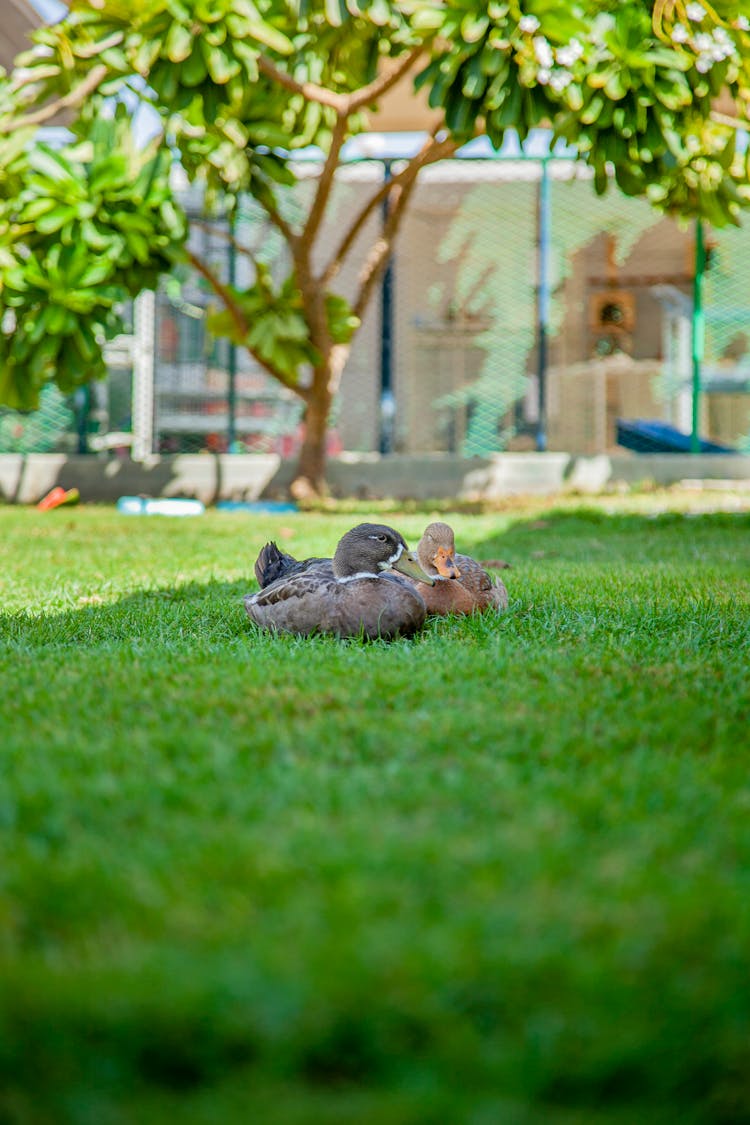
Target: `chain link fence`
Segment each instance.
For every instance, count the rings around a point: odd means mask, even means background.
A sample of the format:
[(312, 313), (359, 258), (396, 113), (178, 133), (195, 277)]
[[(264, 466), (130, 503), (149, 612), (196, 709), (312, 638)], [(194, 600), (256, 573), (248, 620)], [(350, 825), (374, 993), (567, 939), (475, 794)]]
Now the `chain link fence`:
[[(696, 229), (664, 219), (644, 202), (612, 192), (597, 198), (587, 171), (567, 159), (494, 159), (449, 160), (423, 171), (393, 255), (385, 305), (375, 297), (353, 346), (331, 422), (330, 451), (454, 452), (465, 456), (541, 448), (591, 455), (623, 449), (688, 449), (695, 421), (701, 438), (717, 447), (750, 451), (750, 227), (708, 233), (704, 283), (705, 353), (697, 374), (694, 299)], [(297, 397), (270, 378), (245, 350), (211, 337), (206, 324), (212, 296), (199, 274), (187, 271), (167, 280), (156, 296), (153, 321), (153, 383), (146, 398), (148, 452), (272, 452), (291, 458), (299, 447), (301, 406)], [(48, 388), (40, 410), (29, 416), (0, 411), (0, 451), (100, 450), (137, 448), (138, 415), (131, 416), (133, 347), (114, 345), (110, 378), (78, 405)], [(283, 244), (252, 200), (244, 200), (232, 229), (204, 221), (197, 198), (187, 194), (192, 249), (232, 285), (252, 283), (255, 256), (266, 263), (279, 283), (289, 269)], [(328, 223), (321, 234), (321, 261), (331, 252), (345, 225), (397, 162), (367, 159), (345, 166), (338, 176)], [(302, 214), (318, 167), (305, 165), (296, 194), (287, 203), (290, 221)], [(338, 292), (353, 295), (357, 269), (350, 267), (337, 277)], [(362, 234), (362, 249), (377, 235), (381, 217), (374, 212)], [(698, 373), (701, 398), (693, 400)]]
[(750, 232), (746, 229), (733, 228), (711, 233), (706, 240), (706, 270), (704, 287), (705, 351), (702, 368), (702, 393), (700, 407), (700, 431), (744, 453), (750, 453)]

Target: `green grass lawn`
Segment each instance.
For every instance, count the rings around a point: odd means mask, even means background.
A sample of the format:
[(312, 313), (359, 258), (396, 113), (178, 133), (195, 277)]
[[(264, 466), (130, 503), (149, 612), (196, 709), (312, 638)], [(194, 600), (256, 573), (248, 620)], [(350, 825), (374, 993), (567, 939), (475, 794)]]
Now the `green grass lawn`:
[[(251, 629), (242, 606), (257, 549), (272, 535), (293, 554), (325, 553), (366, 511), (256, 518), (212, 513), (195, 520), (133, 519), (96, 507), (50, 513), (0, 508), (0, 840), (0, 1123), (12, 1125), (573, 1125), (750, 1122), (750, 514), (648, 514), (649, 501), (593, 507), (451, 516), (460, 550), (509, 561), (510, 610), (502, 617), (433, 621), (418, 639), (390, 644), (268, 637)], [(430, 514), (414, 511), (388, 517), (415, 543)]]

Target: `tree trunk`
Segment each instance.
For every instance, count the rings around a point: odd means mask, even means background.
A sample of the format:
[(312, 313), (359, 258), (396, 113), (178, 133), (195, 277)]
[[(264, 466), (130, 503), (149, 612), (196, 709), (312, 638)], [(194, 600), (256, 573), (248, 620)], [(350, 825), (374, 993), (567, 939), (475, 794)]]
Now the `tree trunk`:
[(314, 499), (327, 494), (326, 473), (326, 453), (328, 421), (332, 398), (329, 388), (328, 370), (315, 372), (304, 416), (304, 434), (295, 477), (290, 488), (291, 495), (298, 500)]

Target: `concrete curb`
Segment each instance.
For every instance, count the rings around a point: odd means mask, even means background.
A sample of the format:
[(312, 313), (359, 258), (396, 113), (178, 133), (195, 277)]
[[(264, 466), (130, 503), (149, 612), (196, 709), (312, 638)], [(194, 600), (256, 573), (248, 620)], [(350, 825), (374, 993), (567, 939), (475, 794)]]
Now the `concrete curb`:
[[(750, 456), (718, 454), (624, 454), (583, 457), (564, 453), (509, 453), (470, 459), (447, 454), (404, 455), (344, 454), (329, 462), (329, 481), (332, 494), (340, 498), (419, 500), (459, 498), (466, 500), (495, 500), (519, 494), (553, 495), (563, 491), (596, 492), (622, 484), (652, 483), (665, 486), (687, 480), (750, 481)], [(112, 457), (53, 454), (0, 454), (0, 500), (11, 503), (35, 503), (53, 487), (78, 488), (83, 502), (114, 502), (122, 495), (193, 496), (210, 505), (220, 499), (282, 498), (293, 478), (294, 464), (273, 455), (179, 455), (155, 457), (144, 464)]]

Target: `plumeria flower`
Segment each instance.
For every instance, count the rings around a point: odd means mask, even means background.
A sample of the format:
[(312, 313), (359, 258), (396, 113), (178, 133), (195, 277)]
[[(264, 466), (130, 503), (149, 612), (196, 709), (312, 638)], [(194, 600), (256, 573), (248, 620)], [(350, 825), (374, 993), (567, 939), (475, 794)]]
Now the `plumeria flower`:
[(556, 69), (552, 71), (549, 81), (549, 84), (555, 92), (559, 93), (563, 92), (572, 81), (572, 76), (568, 71), (561, 69)]
[(706, 73), (714, 63), (723, 61), (728, 58), (733, 57), (736, 53), (735, 45), (724, 29), (718, 27), (713, 34), (701, 33), (695, 36), (694, 45), (698, 55), (696, 66), (700, 73)]
[(556, 61), (562, 67), (568, 67), (573, 66), (578, 59), (583, 55), (583, 47), (577, 39), (572, 39), (570, 43), (557, 49), (556, 54)]
[(722, 58), (726, 58), (735, 54), (735, 46), (733, 41), (727, 31), (723, 28), (719, 27), (714, 30), (713, 38), (714, 40), (714, 54), (720, 54)]
[(535, 16), (531, 15), (527, 15), (520, 18), (518, 26), (523, 33), (533, 34), (540, 26), (540, 20)]
[(534, 50), (537, 60), (541, 66), (547, 69), (552, 67), (554, 60), (552, 49), (547, 39), (541, 36), (536, 36), (533, 41)]

